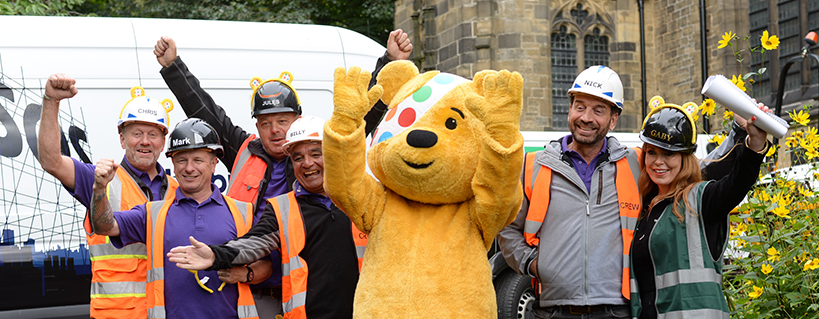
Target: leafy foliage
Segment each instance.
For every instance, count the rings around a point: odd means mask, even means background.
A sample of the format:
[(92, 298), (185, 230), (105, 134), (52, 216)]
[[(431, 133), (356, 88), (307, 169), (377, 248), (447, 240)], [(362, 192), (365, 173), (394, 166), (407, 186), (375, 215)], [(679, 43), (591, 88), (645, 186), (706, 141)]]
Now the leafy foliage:
[[(772, 147), (766, 155), (766, 167), (774, 169), (778, 168), (777, 154), (791, 152), (807, 158), (810, 165), (798, 169), (788, 168), (761, 175), (760, 181), (748, 196), (747, 200), (730, 216), (731, 226), (729, 248), (726, 254), (731, 262), (724, 267), (724, 291), (732, 312), (732, 318), (815, 318), (819, 307), (819, 239), (816, 235), (816, 227), (819, 223), (819, 196), (813, 192), (819, 178), (819, 168), (815, 159), (819, 156), (819, 133), (815, 127), (809, 127), (809, 106), (803, 106), (803, 110), (795, 110), (789, 114), (795, 131), (790, 134), (781, 148)], [(746, 55), (763, 54), (778, 47), (778, 36), (769, 36), (766, 29), (758, 45), (752, 45), (749, 37), (742, 38), (747, 44), (749, 52), (738, 48), (740, 38), (732, 32), (726, 32), (719, 43), (719, 49), (730, 46), (741, 71)], [(754, 79), (762, 76), (766, 70), (765, 66), (740, 76), (732, 76), (732, 82), (743, 91), (748, 90), (753, 93)], [(734, 115), (726, 109), (723, 116), (723, 126), (728, 128)]]
[(78, 15), (79, 13), (72, 11), (72, 10), (82, 4), (86, 0), (39, 0), (13, 0), (11, 1), (0, 1), (0, 15), (34, 15), (43, 16), (47, 15), (52, 16), (57, 16)]
[(200, 1), (162, 0), (87, 0), (79, 10), (84, 13), (94, 13), (99, 16), (198, 19), (268, 22), (330, 25), (342, 27), (357, 31), (381, 43), (385, 43), (393, 26), (394, 2), (386, 0), (354, 0), (350, 1), (332, 0), (284, 0), (262, 1), (240, 0), (204, 0)]
[(53, 16), (78, 15), (85, 15), (111, 17), (132, 17), (221, 20), (331, 25), (350, 29), (363, 34), (382, 44), (386, 43), (389, 33), (393, 28), (394, 1), (390, 0), (213, 0), (190, 1), (183, 0), (13, 0), (0, 2), (0, 15), (49, 15)]

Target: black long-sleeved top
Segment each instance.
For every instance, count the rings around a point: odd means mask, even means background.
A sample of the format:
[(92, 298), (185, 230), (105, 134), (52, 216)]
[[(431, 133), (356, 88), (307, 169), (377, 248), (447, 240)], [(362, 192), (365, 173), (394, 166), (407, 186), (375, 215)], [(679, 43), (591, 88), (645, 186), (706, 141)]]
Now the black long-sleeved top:
[[(744, 143), (740, 142), (734, 152), (738, 153), (729, 174), (707, 185), (701, 199), (701, 211), (697, 212), (702, 217), (709, 248), (712, 259), (717, 260), (722, 257), (722, 248), (726, 235), (729, 230), (728, 215), (733, 208), (739, 204), (757, 180), (759, 172), (759, 168), (764, 156), (745, 147)], [(635, 278), (639, 284), (640, 295), (642, 306), (641, 319), (652, 318), (657, 318), (656, 299), (655, 273), (649, 250), (649, 236), (662, 213), (671, 202), (671, 198), (660, 201), (652, 208), (647, 216), (639, 220), (635, 230), (631, 253)], [(643, 199), (643, 207), (648, 207), (653, 195)]]
[[(238, 155), (241, 145), (253, 134), (234, 124), (223, 108), (217, 104), (213, 99), (201, 86), (199, 81), (190, 71), (181, 57), (177, 57), (171, 65), (160, 70), (162, 76), (168, 86), (176, 97), (185, 113), (189, 117), (195, 117), (203, 120), (214, 128), (218, 134), (225, 153), (220, 159), (227, 169), (231, 170)], [(248, 148), (252, 153), (265, 161), (267, 165), (263, 180), (260, 186), (258, 195), (254, 203), (254, 208), (263, 205), (264, 194), (269, 184), (274, 160), (264, 149), (260, 139), (249, 141)], [(285, 167), (285, 190), (290, 191), (295, 178), (290, 160), (287, 157)]]
[[(354, 292), (359, 277), (358, 262), (355, 245), (352, 236), (352, 222), (335, 204), (328, 208), (314, 197), (319, 195), (303, 195), (296, 198), (303, 217), (305, 230), (305, 247), (299, 255), (305, 260), (308, 270), (306, 307), (307, 317), (312, 319), (331, 318), (352, 318)], [(210, 269), (223, 269), (246, 264), (277, 250), (279, 246), (279, 229), (277, 219), (272, 207), (268, 204), (260, 221), (243, 236), (218, 246), (210, 245), (216, 257), (214, 264)]]

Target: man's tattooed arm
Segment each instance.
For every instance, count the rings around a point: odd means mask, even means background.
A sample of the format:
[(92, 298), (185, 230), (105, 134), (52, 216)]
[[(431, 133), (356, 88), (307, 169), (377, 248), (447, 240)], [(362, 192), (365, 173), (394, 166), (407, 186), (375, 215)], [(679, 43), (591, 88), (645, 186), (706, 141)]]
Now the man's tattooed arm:
[(119, 235), (119, 230), (116, 224), (110, 204), (105, 193), (99, 194), (95, 192), (92, 201), (90, 211), (92, 228), (95, 233), (100, 235), (113, 236)]
[(103, 159), (97, 162), (95, 170), (95, 180), (93, 186), (93, 196), (89, 214), (90, 214), (92, 229), (96, 234), (110, 236), (118, 236), (120, 232), (118, 225), (115, 219), (108, 199), (106, 195), (107, 186), (113, 179), (119, 166), (112, 159)]

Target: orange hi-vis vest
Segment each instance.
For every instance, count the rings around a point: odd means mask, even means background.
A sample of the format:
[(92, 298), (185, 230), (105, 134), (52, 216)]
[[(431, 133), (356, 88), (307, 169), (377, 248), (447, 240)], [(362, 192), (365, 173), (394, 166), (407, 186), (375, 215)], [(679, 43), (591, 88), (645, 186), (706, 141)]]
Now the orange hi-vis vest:
[[(97, 235), (93, 232), (87, 212), (84, 224), (92, 268), (92, 274), (90, 298), (90, 317), (101, 319), (146, 319), (146, 276), (148, 264), (145, 244), (137, 243), (118, 249), (111, 244), (108, 236)], [(115, 178), (108, 184), (106, 192), (110, 207), (115, 210), (129, 210), (134, 206), (146, 203), (148, 199), (132, 176), (121, 167), (116, 170)], [(174, 193), (178, 185), (173, 178), (167, 175), (168, 185), (164, 197)]]
[(260, 191), (264, 192), (264, 190), (260, 190), (261, 182), (265, 177), (265, 173), (267, 168), (267, 163), (261, 158), (251, 153), (248, 147), (249, 142), (256, 139), (256, 135), (252, 135), (242, 143), (231, 171), (227, 193), (228, 196), (237, 200), (255, 204), (258, 195)]
[[(148, 313), (147, 318), (152, 319), (166, 318), (165, 304), (164, 265), (165, 256), (164, 247), (165, 222), (169, 209), (175, 198), (175, 193), (171, 193), (162, 201), (150, 202), (146, 204), (147, 217), (146, 246), (151, 248), (147, 256), (149, 265), (147, 284), (147, 301)], [(253, 213), (252, 204), (237, 201), (227, 196), (223, 197), (233, 217), (238, 237), (242, 236), (251, 228), (253, 221)], [(239, 319), (259, 319), (252, 294), (247, 283), (238, 283), (238, 294), (237, 311)]]
[[(274, 209), (278, 221), (280, 238), (280, 248), (282, 263), (282, 300), (284, 315), (284, 319), (306, 319), (306, 313), (305, 309), (307, 289), (308, 267), (304, 259), (299, 256), (305, 245), (305, 228), (303, 218), (295, 196), (296, 192), (292, 191), (268, 200)], [(351, 222), (352, 237), (354, 242), (358, 261), (358, 269), (361, 270), (368, 237)]]
[[(626, 299), (630, 299), (630, 248), (639, 215), (641, 204), (637, 183), (639, 177), (640, 157), (641, 149), (635, 148), (636, 156), (628, 155), (616, 162), (616, 171), (615, 184), (617, 192), (623, 247), (623, 269), (621, 293)], [(537, 247), (539, 242), (538, 234), (547, 213), (550, 202), (550, 191), (552, 170), (544, 165), (534, 165), (536, 152), (526, 153), (524, 172), (524, 193), (530, 202), (524, 226), (524, 238), (530, 246)]]

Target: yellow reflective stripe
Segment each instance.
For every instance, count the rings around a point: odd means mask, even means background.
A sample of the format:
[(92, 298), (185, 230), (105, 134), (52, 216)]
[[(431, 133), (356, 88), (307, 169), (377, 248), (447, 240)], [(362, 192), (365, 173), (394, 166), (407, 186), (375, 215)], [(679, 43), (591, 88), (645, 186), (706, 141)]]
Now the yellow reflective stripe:
[(143, 259), (147, 260), (147, 256), (145, 255), (104, 255), (106, 256), (102, 256), (90, 257), (91, 261), (107, 260), (114, 259)]
[(122, 294), (92, 294), (90, 295), (92, 299), (99, 298), (116, 298), (137, 297), (146, 297), (146, 293), (124, 293)]

